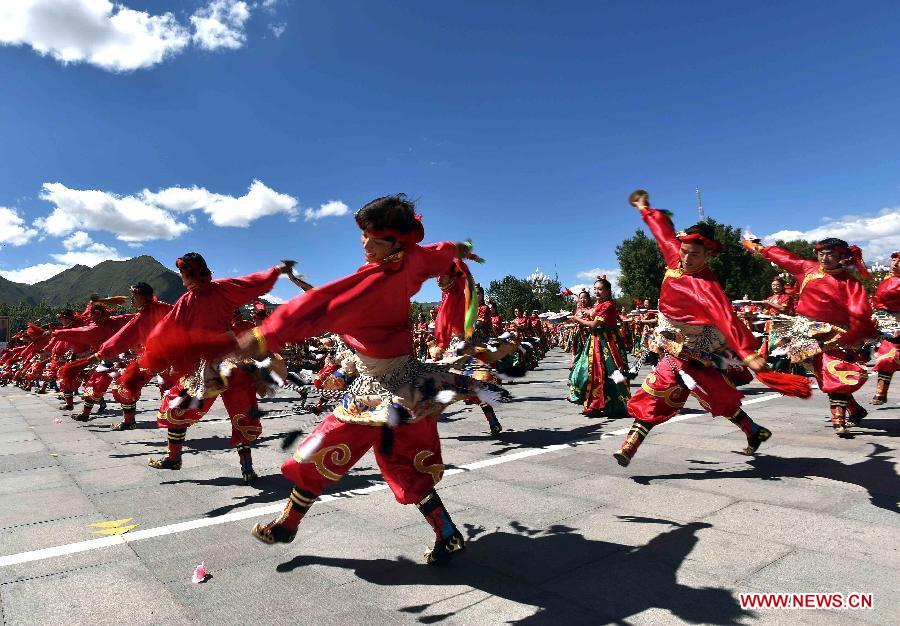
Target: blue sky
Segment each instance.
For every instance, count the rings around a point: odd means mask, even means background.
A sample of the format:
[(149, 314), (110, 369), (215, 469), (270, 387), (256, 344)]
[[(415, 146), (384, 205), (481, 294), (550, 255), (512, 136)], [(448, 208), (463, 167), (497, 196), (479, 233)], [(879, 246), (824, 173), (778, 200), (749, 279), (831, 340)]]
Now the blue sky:
[[(373, 197), (400, 191), (420, 200), (428, 241), (471, 238), (488, 263), (475, 271), (483, 284), (509, 273), (524, 277), (538, 267), (569, 285), (585, 283), (594, 270), (615, 271), (615, 245), (641, 225), (624, 200), (634, 187), (649, 188), (655, 205), (675, 211), (677, 225), (690, 225), (696, 217), (695, 185), (701, 185), (706, 214), (766, 236), (784, 231), (803, 236), (837, 234), (861, 244), (870, 261), (900, 247), (900, 83), (897, 79), (900, 6), (895, 2), (454, 2), (423, 2), (259, 0), (123, 1), (121, 10), (102, 0), (25, 0), (0, 10), (0, 157), (0, 275), (30, 281), (74, 263), (150, 254), (170, 266), (183, 251), (204, 253), (217, 277), (247, 273), (293, 257), (314, 284), (352, 272), (363, 261), (351, 212)], [(280, 282), (274, 295), (289, 298), (296, 288)], [(419, 298), (437, 299), (437, 288), (428, 284)]]

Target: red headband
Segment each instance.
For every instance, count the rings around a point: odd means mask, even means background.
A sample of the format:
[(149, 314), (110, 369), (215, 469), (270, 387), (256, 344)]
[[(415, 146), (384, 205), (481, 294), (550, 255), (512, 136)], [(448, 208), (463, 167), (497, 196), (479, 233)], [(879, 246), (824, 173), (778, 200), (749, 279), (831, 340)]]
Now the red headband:
[(825, 244), (817, 243), (814, 247), (814, 251), (831, 250), (840, 250), (849, 251), (850, 248), (845, 244)]
[(421, 242), (424, 238), (424, 227), (421, 221), (421, 215), (417, 214), (415, 216), (416, 224), (410, 231), (403, 233), (391, 228), (378, 230), (369, 228), (364, 231), (369, 235), (376, 238), (385, 238), (389, 237), (393, 238), (404, 246)]
[(698, 233), (693, 233), (689, 234), (684, 231), (681, 231), (676, 234), (676, 238), (683, 243), (700, 244), (714, 254), (718, 253), (722, 251), (722, 244), (715, 240), (710, 239)]
[(193, 273), (195, 278), (202, 280), (211, 280), (211, 273), (208, 267), (197, 259), (187, 261), (180, 256), (176, 261), (176, 266), (179, 270), (186, 269)]

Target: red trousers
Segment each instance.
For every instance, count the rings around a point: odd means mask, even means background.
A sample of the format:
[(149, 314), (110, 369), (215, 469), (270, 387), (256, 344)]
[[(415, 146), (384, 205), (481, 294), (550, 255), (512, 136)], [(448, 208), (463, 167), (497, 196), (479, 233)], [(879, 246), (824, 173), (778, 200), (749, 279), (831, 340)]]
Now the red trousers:
[(885, 339), (881, 343), (875, 356), (875, 362), (873, 370), (880, 373), (892, 373), (900, 370), (900, 344)]
[[(636, 392), (628, 403), (628, 411), (636, 419), (656, 425), (664, 422), (680, 412), (691, 393), (697, 398), (703, 408), (715, 416), (733, 417), (740, 411), (743, 395), (721, 370), (666, 355), (660, 357), (659, 363), (647, 377), (640, 390)], [(696, 381), (697, 385), (693, 390), (688, 390), (675, 374), (675, 368), (685, 372)]]
[[(230, 442), (232, 446), (251, 443), (261, 435), (262, 427), (258, 414), (258, 405), (252, 376), (240, 368), (235, 368), (228, 379), (228, 387), (221, 395), (226, 411), (231, 419), (232, 431)], [(186, 399), (183, 405), (174, 408), (169, 405), (179, 396), (184, 388), (179, 384), (174, 384), (163, 397), (157, 418), (159, 428), (184, 429), (199, 421), (211, 408), (217, 396), (204, 399), (203, 403), (198, 409), (187, 409)]]
[(93, 371), (84, 382), (83, 397), (97, 402), (101, 400), (111, 384), (112, 379), (107, 372), (99, 372)]
[(398, 502), (402, 504), (418, 503), (441, 479), (444, 470), (436, 419), (426, 417), (415, 423), (403, 425), (395, 429), (393, 446), (390, 454), (384, 454), (381, 448), (382, 427), (350, 424), (342, 422), (330, 414), (304, 441), (293, 456), (282, 464), (281, 472), (301, 489), (319, 496), (329, 483), (336, 483), (351, 469), (368, 450), (374, 447), (375, 458), (384, 477)]
[(821, 390), (827, 394), (851, 394), (863, 386), (867, 380), (868, 372), (864, 364), (855, 363), (855, 355), (842, 350), (834, 350), (815, 356), (812, 361), (813, 373)]

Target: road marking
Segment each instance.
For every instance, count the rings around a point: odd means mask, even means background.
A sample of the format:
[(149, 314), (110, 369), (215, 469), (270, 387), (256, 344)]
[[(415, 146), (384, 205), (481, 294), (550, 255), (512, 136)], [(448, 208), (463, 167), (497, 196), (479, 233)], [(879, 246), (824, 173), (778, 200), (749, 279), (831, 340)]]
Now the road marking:
[(89, 524), (88, 527), (98, 528), (100, 530), (92, 531), (96, 534), (109, 535), (118, 535), (123, 534), (139, 526), (140, 524), (125, 525), (134, 518), (125, 518), (118, 520)]
[[(229, 513), (213, 517), (208, 517), (95, 539), (35, 550), (0, 557), (0, 567), (15, 565), (65, 556), (198, 529), (238, 521), (280, 513), (284, 507), (284, 502)], [(630, 428), (623, 428), (586, 439), (525, 450), (446, 469), (444, 477), (451, 476), (570, 448), (593, 444), (608, 438), (627, 434)], [(360, 496), (388, 489), (388, 485), (382, 482), (364, 488), (319, 496), (318, 502), (323, 503), (355, 496)], [(743, 401), (744, 406), (781, 398), (781, 394), (773, 393)], [(689, 420), (707, 413), (674, 416), (667, 423)]]

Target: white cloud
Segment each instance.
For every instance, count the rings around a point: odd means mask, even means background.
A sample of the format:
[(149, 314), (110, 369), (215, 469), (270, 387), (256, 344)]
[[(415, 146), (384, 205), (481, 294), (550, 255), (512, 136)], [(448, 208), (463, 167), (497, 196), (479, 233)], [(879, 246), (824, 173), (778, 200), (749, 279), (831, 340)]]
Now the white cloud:
[(237, 49), (242, 47), (246, 39), (244, 28), (246, 22), (249, 18), (251, 7), (245, 2), (241, 0), (214, 0), (207, 5), (198, 10), (189, 18), (195, 30), (192, 39), (195, 44), (206, 50), (229, 49)]
[(783, 230), (772, 233), (764, 238), (765, 242), (770, 244), (779, 239), (787, 241), (797, 239), (814, 241), (829, 237), (836, 237), (858, 245), (863, 249), (864, 257), (869, 261), (885, 257), (900, 248), (900, 207), (882, 209), (876, 216), (846, 216), (836, 219), (826, 218), (821, 226), (806, 231), (792, 230)]
[(293, 219), (298, 216), (297, 199), (292, 196), (274, 191), (258, 180), (254, 180), (245, 196), (237, 197), (214, 193), (196, 186), (190, 188), (174, 187), (161, 190), (155, 193), (145, 190), (140, 195), (145, 202), (176, 212), (187, 212), (201, 210), (209, 215), (212, 222), (217, 226), (246, 227), (253, 221), (261, 217), (282, 213)]
[(14, 246), (21, 246), (27, 243), (37, 235), (37, 231), (31, 228), (27, 228), (23, 218), (13, 209), (5, 207), (0, 207), (0, 244), (10, 244)]
[(86, 247), (92, 243), (92, 240), (86, 231), (77, 231), (62, 242), (66, 250), (73, 250)]
[(307, 208), (304, 212), (305, 219), (308, 221), (317, 220), (324, 217), (345, 216), (349, 211), (349, 207), (343, 202), (334, 200), (330, 200), (315, 210)]
[(53, 258), (69, 267), (76, 265), (84, 265), (92, 267), (104, 261), (110, 260), (117, 261), (127, 260), (128, 257), (121, 257), (116, 250), (100, 244), (96, 244), (96, 249), (90, 249), (79, 251), (71, 251), (61, 254), (51, 254)]
[(43, 56), (49, 56), (64, 64), (84, 62), (112, 72), (121, 72), (150, 67), (184, 50), (190, 40), (189, 32), (170, 12), (154, 15), (105, 0), (6, 0), (0, 3), (0, 44), (19, 46), (27, 45)]
[(75, 265), (85, 265), (91, 267), (108, 260), (121, 261), (130, 258), (121, 256), (115, 248), (101, 243), (94, 242), (86, 232), (78, 231), (62, 241), (66, 253), (54, 253), (50, 255), (57, 263), (43, 263), (19, 269), (0, 271), (0, 275), (15, 282), (31, 284), (45, 280)]
[(55, 205), (50, 215), (35, 222), (42, 230), (53, 236), (63, 236), (80, 229), (111, 232), (124, 242), (138, 242), (159, 239), (171, 240), (190, 230), (187, 225), (176, 221), (167, 211), (148, 204), (134, 196), (119, 196), (105, 191), (71, 189), (60, 183), (45, 183), (39, 197)]
[(85, 265), (92, 267), (105, 260), (125, 260), (129, 257), (122, 257), (115, 248), (93, 241), (85, 231), (78, 231), (62, 242), (67, 252), (60, 254), (50, 254), (54, 259), (69, 266), (78, 265)]
[(273, 304), (282, 304), (286, 301), (284, 299), (274, 295), (270, 293), (262, 296), (259, 298)]
[[(61, 183), (44, 183), (40, 198), (54, 204), (53, 210), (45, 217), (35, 220), (34, 225), (48, 235), (67, 238), (62, 242), (67, 251), (83, 250), (115, 256), (113, 249), (100, 250), (90, 237), (88, 231), (104, 231), (112, 233), (121, 241), (138, 248), (143, 241), (174, 239), (186, 233), (196, 221), (195, 213), (204, 212), (215, 226), (245, 228), (261, 217), (283, 214), (292, 222), (301, 215), (297, 198), (271, 189), (259, 180), (254, 180), (244, 195), (238, 197), (213, 192), (203, 187), (168, 187), (155, 192), (145, 189), (138, 194), (122, 196), (107, 191), (70, 189)], [(23, 228), (21, 219), (12, 211), (7, 216), (7, 238), (24, 242), (38, 234), (36, 230)], [(307, 220), (346, 214), (350, 210), (343, 202), (331, 200), (316, 210), (308, 209), (305, 214)], [(0, 208), (0, 227), (4, 224), (4, 209)]]
[[(577, 278), (596, 281), (597, 277), (605, 275), (611, 284), (612, 291), (615, 296), (620, 295), (618, 281), (621, 275), (621, 270), (617, 268), (613, 269), (606, 269), (597, 267), (591, 269), (579, 272), (576, 275)], [(588, 287), (588, 291), (592, 291), (593, 281)], [(569, 287), (574, 292), (578, 293), (574, 287)], [(578, 292), (582, 285), (578, 285)]]
[(279, 23), (270, 23), (268, 26), (269, 30), (273, 33), (276, 38), (280, 38), (284, 33), (286, 31), (287, 25), (284, 21)]
[(50, 278), (70, 267), (71, 266), (64, 264), (45, 263), (14, 270), (0, 270), (0, 276), (14, 282), (29, 284), (33, 284)]
[(573, 294), (577, 296), (582, 290), (586, 290), (593, 298), (592, 288), (593, 290), (593, 283), (588, 284), (582, 283), (578, 283), (570, 286), (568, 288)]

